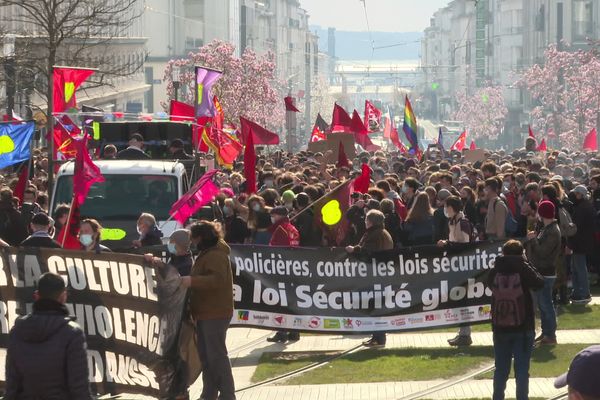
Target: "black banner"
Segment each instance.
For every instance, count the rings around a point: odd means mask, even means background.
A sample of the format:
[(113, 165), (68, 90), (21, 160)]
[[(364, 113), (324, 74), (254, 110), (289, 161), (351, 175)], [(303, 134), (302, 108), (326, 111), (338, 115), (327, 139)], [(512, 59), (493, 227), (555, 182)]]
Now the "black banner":
[(374, 256), (357, 257), (350, 255), (342, 248), (320, 249), (284, 248), (249, 246), (232, 246), (231, 262), (234, 273), (234, 294), (236, 311), (232, 321), (232, 325), (292, 330), (347, 333), (381, 331), (397, 331), (463, 324), (489, 320), (491, 290), (486, 287), (487, 272), (492, 268), (496, 257), (501, 254), (502, 242), (456, 245), (446, 249), (428, 246), (378, 254)]
[(62, 275), (67, 282), (68, 292), (67, 307), (87, 336), (89, 366), (93, 392), (100, 394), (134, 393), (155, 396), (159, 394), (159, 389), (166, 389), (173, 377), (176, 347), (186, 298), (186, 291), (180, 287), (180, 279), (176, 270), (172, 267), (155, 269), (145, 264), (142, 256), (106, 253), (98, 254), (85, 252), (48, 249), (9, 249), (0, 253), (0, 386), (5, 379), (4, 366), (9, 331), (17, 317), (31, 312), (35, 287), (38, 278), (42, 273), (50, 271)]

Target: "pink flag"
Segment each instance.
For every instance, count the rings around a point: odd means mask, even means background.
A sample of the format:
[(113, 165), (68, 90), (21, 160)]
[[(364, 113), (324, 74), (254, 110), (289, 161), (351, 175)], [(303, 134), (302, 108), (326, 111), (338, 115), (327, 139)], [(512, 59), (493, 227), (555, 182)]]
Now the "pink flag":
[(597, 139), (597, 133), (596, 128), (593, 128), (587, 135), (584, 141), (583, 148), (584, 151), (596, 151), (598, 150)]
[(91, 186), (95, 183), (106, 181), (105, 180), (101, 173), (99, 168), (92, 161), (87, 148), (87, 139), (85, 138), (80, 140), (76, 140), (77, 153), (75, 158), (73, 182), (73, 193), (79, 205), (83, 205)]
[(181, 198), (173, 204), (169, 213), (175, 220), (182, 224), (184, 224), (186, 220), (198, 210), (212, 201), (219, 192), (219, 188), (213, 183), (212, 179), (218, 171), (213, 169), (202, 176), (190, 190)]

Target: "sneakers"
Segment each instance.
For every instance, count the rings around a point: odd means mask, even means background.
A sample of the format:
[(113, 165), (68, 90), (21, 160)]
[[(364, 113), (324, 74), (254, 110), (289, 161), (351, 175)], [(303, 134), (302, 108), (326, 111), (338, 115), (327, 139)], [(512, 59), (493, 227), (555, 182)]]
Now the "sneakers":
[(269, 338), (267, 338), (267, 342), (274, 343), (286, 343), (288, 340), (288, 333), (283, 331), (279, 331), (273, 336)]
[(591, 297), (585, 298), (577, 298), (573, 297), (571, 300), (573, 304), (579, 304), (581, 305), (590, 303), (592, 300), (592, 298)]
[(363, 342), (363, 346), (371, 348), (380, 348), (385, 347), (385, 343), (381, 343), (375, 339), (373, 338), (365, 342)]
[(452, 346), (457, 347), (464, 346), (468, 346), (472, 345), (472, 340), (470, 336), (461, 336), (459, 335), (454, 338), (449, 340), (448, 341), (449, 345)]

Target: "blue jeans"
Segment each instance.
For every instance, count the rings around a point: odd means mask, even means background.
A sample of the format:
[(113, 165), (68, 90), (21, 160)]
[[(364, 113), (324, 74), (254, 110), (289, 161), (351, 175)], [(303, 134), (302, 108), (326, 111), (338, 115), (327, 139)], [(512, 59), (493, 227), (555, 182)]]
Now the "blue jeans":
[(529, 375), (530, 363), (535, 336), (534, 330), (529, 332), (509, 333), (494, 333), (493, 337), (495, 360), (495, 368), (493, 383), (494, 390), (493, 395), (493, 400), (504, 400), (506, 385), (511, 369), (511, 363), (514, 356), (514, 366), (516, 382), (516, 400), (527, 400), (529, 391)]
[(590, 298), (589, 280), (587, 266), (587, 259), (585, 254), (572, 254), (572, 272), (573, 294), (573, 298), (578, 300)]
[(554, 277), (544, 277), (544, 287), (533, 294), (535, 294), (540, 312), (542, 329), (542, 334), (547, 337), (552, 338), (556, 338), (556, 332), (557, 326), (555, 309), (553, 303), (553, 289), (556, 278)]

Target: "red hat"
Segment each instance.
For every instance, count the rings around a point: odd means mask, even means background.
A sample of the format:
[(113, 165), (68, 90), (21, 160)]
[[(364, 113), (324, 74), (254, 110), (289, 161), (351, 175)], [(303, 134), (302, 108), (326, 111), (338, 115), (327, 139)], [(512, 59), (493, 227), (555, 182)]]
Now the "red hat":
[(550, 201), (546, 200), (541, 202), (540, 202), (538, 206), (538, 213), (540, 217), (547, 219), (554, 219), (555, 217), (555, 207), (553, 203)]

